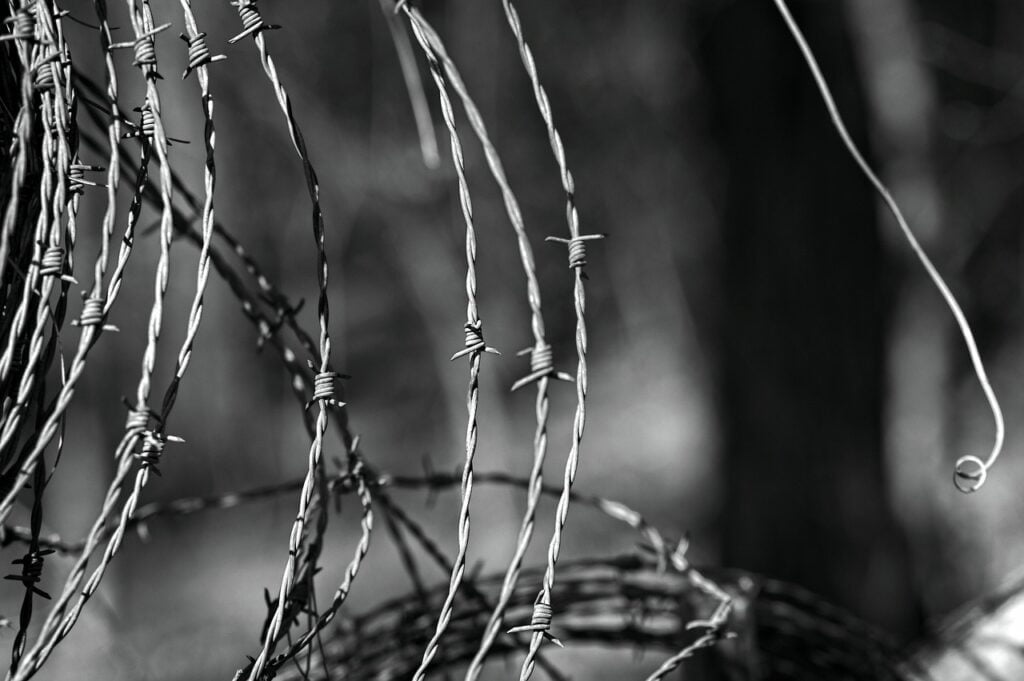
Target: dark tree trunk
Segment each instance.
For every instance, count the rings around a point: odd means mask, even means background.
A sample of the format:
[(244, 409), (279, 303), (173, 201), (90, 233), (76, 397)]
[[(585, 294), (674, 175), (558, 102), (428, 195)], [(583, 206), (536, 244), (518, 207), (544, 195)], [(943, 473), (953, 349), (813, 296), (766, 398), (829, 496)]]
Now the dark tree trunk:
[[(770, 1), (731, 3), (698, 19), (704, 37), (700, 46), (715, 133), (726, 171), (722, 230), (721, 413), (724, 455), (723, 559), (730, 564), (798, 583), (903, 636), (914, 632), (915, 599), (900, 530), (888, 503), (882, 445), (885, 334), (888, 303), (884, 290), (885, 271), (872, 190), (841, 146), (801, 56)], [(800, 3), (794, 8), (857, 139), (864, 139), (864, 109), (841, 6), (834, 3)]]

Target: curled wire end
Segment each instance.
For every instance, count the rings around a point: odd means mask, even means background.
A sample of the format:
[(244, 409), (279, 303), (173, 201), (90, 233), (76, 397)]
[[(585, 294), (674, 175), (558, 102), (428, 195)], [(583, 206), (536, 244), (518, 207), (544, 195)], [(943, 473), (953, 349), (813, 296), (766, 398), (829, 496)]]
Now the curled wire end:
[(534, 605), (530, 624), (510, 628), (507, 632), (508, 634), (523, 633), (542, 633), (545, 638), (559, 647), (564, 647), (563, 643), (549, 632), (552, 618), (552, 609), (550, 604), (538, 601)]
[(973, 493), (982, 487), (987, 480), (988, 466), (979, 457), (972, 455), (966, 455), (956, 461), (954, 469), (954, 484), (959, 491), (965, 494)]
[(516, 356), (531, 355), (530, 367), (530, 373), (516, 381), (511, 388), (512, 393), (528, 384), (536, 382), (545, 377), (568, 382), (576, 381), (572, 375), (565, 372), (555, 371), (553, 364), (553, 354), (552, 347), (543, 341), (531, 348), (527, 348), (519, 352)]
[(499, 355), (501, 354), (499, 351), (486, 345), (483, 336), (481, 319), (474, 322), (468, 322), (464, 325), (465, 335), (465, 349), (459, 351), (452, 355), (450, 361), (469, 355), (482, 352)]

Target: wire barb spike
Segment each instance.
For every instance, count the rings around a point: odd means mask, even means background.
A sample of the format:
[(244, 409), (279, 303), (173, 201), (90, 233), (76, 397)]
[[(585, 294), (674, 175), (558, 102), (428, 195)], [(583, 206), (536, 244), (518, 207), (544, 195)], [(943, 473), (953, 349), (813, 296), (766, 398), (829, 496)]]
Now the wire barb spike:
[(555, 370), (553, 363), (553, 351), (551, 345), (545, 342), (538, 342), (535, 346), (520, 351), (516, 356), (522, 356), (529, 354), (531, 358), (530, 365), (530, 373), (516, 381), (511, 388), (512, 393), (523, 387), (546, 377), (567, 382), (575, 382), (575, 378), (571, 374)]
[(481, 319), (474, 322), (468, 322), (464, 325), (465, 335), (465, 348), (452, 355), (449, 361), (453, 361), (461, 357), (481, 352), (498, 355), (502, 354), (496, 349), (486, 345), (483, 336)]
[(542, 633), (544, 637), (559, 647), (564, 647), (563, 643), (557, 638), (550, 633), (550, 629), (552, 618), (552, 608), (550, 604), (542, 601), (540, 595), (534, 605), (530, 623), (526, 625), (522, 625), (511, 628), (507, 631), (508, 634), (521, 633)]
[(236, 7), (242, 22), (243, 31), (227, 41), (231, 44), (235, 44), (244, 38), (249, 35), (257, 35), (263, 31), (281, 29), (280, 25), (265, 23), (256, 4), (256, 0), (239, 0), (230, 3)]
[(222, 61), (227, 59), (226, 55), (211, 55), (209, 47), (206, 41), (206, 32), (200, 32), (190, 37), (184, 33), (180, 34), (180, 38), (185, 41), (188, 47), (188, 64), (182, 75), (182, 80), (185, 80), (193, 71), (202, 66), (217, 62)]

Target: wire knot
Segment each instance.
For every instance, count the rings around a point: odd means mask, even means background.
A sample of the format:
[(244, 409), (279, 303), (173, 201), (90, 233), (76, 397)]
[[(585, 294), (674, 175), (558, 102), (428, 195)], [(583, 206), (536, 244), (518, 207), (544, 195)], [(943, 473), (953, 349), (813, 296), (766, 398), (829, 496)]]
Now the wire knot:
[(32, 3), (27, 6), (17, 9), (12, 16), (4, 20), (3, 24), (11, 26), (11, 30), (10, 34), (0, 37), (0, 41), (15, 40), (22, 40), (28, 42), (35, 42), (36, 38), (36, 18), (31, 7), (35, 4)]
[(595, 234), (572, 237), (568, 239), (551, 236), (546, 238), (546, 241), (557, 242), (567, 244), (568, 248), (568, 258), (569, 268), (580, 270), (587, 264), (586, 255), (586, 241), (593, 240), (602, 239), (606, 236), (603, 234)]
[(256, 4), (256, 0), (238, 0), (231, 3), (237, 8), (242, 24), (243, 28), (242, 32), (229, 40), (229, 44), (234, 44), (241, 40), (248, 35), (257, 35), (263, 31), (280, 29), (280, 25), (266, 24), (264, 21)]
[(573, 376), (567, 373), (556, 371), (553, 365), (553, 350), (550, 344), (539, 340), (532, 348), (527, 348), (516, 354), (520, 356), (530, 354), (530, 373), (516, 381), (511, 388), (513, 392), (526, 385), (546, 377), (569, 382), (574, 382)]
[(539, 597), (533, 607), (530, 624), (514, 627), (508, 630), (509, 634), (528, 632), (533, 633), (541, 633), (546, 638), (559, 647), (563, 647), (563, 643), (549, 633), (552, 619), (552, 608), (550, 604), (542, 601)]
[(142, 468), (147, 469), (159, 477), (163, 477), (158, 465), (168, 442), (185, 442), (182, 438), (174, 436), (165, 436), (160, 433), (150, 430), (146, 430), (143, 436), (141, 451), (133, 455), (139, 461)]
[(226, 55), (211, 55), (206, 39), (207, 33), (201, 32), (191, 37), (184, 34), (180, 34), (180, 38), (187, 43), (188, 49), (188, 62), (187, 67), (181, 76), (183, 81), (191, 74), (190, 73), (201, 66), (227, 59)]
[(67, 174), (69, 184), (71, 185), (70, 191), (75, 194), (82, 194), (86, 186), (106, 186), (86, 179), (85, 173), (91, 171), (102, 171), (106, 169), (102, 167), (78, 163), (74, 163), (69, 166)]
[(46, 599), (51, 599), (50, 595), (37, 586), (41, 579), (45, 556), (54, 553), (55, 549), (47, 549), (43, 550), (35, 549), (26, 553), (22, 558), (12, 561), (13, 565), (22, 565), (21, 574), (4, 576), (5, 580), (19, 581), (34, 593)]
[(346, 403), (338, 401), (335, 397), (336, 383), (338, 378), (348, 378), (348, 376), (334, 371), (321, 371), (314, 376), (313, 393), (311, 398), (306, 404), (304, 408), (308, 410), (314, 403), (323, 401), (330, 405), (341, 407)]
[(53, 90), (55, 83), (55, 78), (53, 66), (54, 62), (51, 60), (46, 60), (36, 66), (34, 70), (34, 75), (33, 84), (36, 91), (41, 93)]
[(156, 116), (148, 101), (140, 107), (136, 107), (132, 110), (140, 114), (139, 124), (127, 123), (134, 129), (124, 134), (123, 137), (128, 138), (137, 137), (144, 141), (152, 143), (156, 130)]
[(133, 49), (134, 57), (132, 65), (138, 67), (143, 70), (147, 78), (162, 79), (161, 75), (156, 71), (157, 61), (157, 55), (155, 43), (155, 36), (170, 27), (171, 23), (165, 23), (137, 36), (135, 40), (110, 45), (110, 50), (128, 48)]
[(486, 345), (483, 337), (482, 326), (482, 320), (477, 320), (474, 322), (468, 322), (464, 325), (465, 335), (465, 348), (452, 355), (451, 361), (461, 357), (478, 353), (483, 352), (500, 355), (500, 352), (493, 348)]
[(139, 432), (148, 431), (151, 418), (156, 423), (160, 423), (160, 417), (155, 411), (146, 406), (136, 408), (130, 407), (125, 427), (128, 432)]
[(78, 283), (73, 277), (65, 273), (65, 249), (57, 245), (51, 245), (46, 247), (39, 261), (39, 272), (40, 276), (53, 276), (65, 281), (73, 283)]
[(954, 469), (954, 484), (959, 491), (965, 494), (973, 493), (982, 487), (987, 480), (988, 466), (979, 457), (972, 455), (966, 455), (956, 461)]

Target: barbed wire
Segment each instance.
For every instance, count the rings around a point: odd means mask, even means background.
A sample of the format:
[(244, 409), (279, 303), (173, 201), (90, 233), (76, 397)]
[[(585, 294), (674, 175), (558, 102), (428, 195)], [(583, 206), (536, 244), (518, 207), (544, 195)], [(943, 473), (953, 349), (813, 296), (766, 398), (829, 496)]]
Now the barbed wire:
[[(592, 506), (639, 532), (660, 570), (671, 569), (666, 540), (635, 511), (607, 499), (583, 496), (571, 489), (582, 431), (586, 376), (582, 289), (575, 291), (577, 318), (577, 416), (566, 479), (560, 487), (544, 485), (541, 473), (547, 447), (550, 380), (574, 378), (556, 370), (545, 330), (534, 256), (519, 205), (483, 119), (439, 35), (416, 8), (398, 2), (429, 65), (450, 140), (465, 230), (466, 272), (465, 348), (452, 359), (468, 355), (466, 458), (461, 473), (403, 477), (375, 471), (351, 430), (331, 356), (328, 262), (318, 180), (288, 96), (266, 44), (264, 32), (280, 27), (265, 22), (254, 0), (235, 1), (242, 30), (230, 43), (251, 36), (302, 166), (312, 207), (317, 274), (319, 339), (308, 333), (296, 318), (300, 306), (277, 287), (240, 240), (219, 221), (214, 210), (216, 134), (208, 66), (220, 60), (198, 25), (190, 0), (180, 0), (186, 66), (183, 80), (195, 73), (202, 116), (205, 157), (201, 192), (193, 192), (182, 178), (180, 161), (172, 159), (158, 81), (169, 21), (157, 22), (149, 0), (125, 0), (132, 38), (115, 43), (105, 0), (93, 0), (105, 82), (97, 84), (74, 67), (60, 21), (70, 15), (51, 0), (9, 1), (13, 17), (6, 39), (21, 63), (19, 102), (11, 145), (11, 199), (4, 208), (0, 249), (0, 281), (11, 304), (0, 313), (0, 393), (11, 400), (0, 423), (0, 545), (25, 544), (20, 574), (7, 576), (24, 590), (9, 679), (23, 681), (36, 674), (76, 624), (132, 529), (143, 533), (152, 519), (298, 492), (298, 508), (277, 598), (270, 598), (258, 656), (236, 676), (256, 680), (293, 673), (309, 677), (330, 656), (321, 637), (331, 633), (368, 554), (377, 504), (425, 615), (436, 606), (436, 625), (413, 677), (423, 678), (432, 658), (447, 662), (440, 639), (463, 602), (474, 604), (477, 639), (466, 679), (475, 679), (491, 652), (519, 649), (557, 681), (568, 677), (535, 648), (532, 632), (500, 633), (506, 615), (520, 622), (523, 590), (519, 581), (541, 494), (559, 497), (555, 535), (560, 534), (570, 499)], [(182, 441), (169, 432), (169, 422), (197, 345), (211, 273), (224, 281), (257, 331), (257, 346), (270, 346), (285, 370), (311, 440), (305, 475), (299, 480), (217, 497), (181, 499), (166, 505), (142, 505), (142, 493), (162, 463), (166, 445)], [(475, 471), (481, 354), (488, 352), (477, 304), (476, 243), (472, 203), (450, 89), (458, 97), (501, 193), (525, 278), (532, 336), (528, 373), (511, 387), (515, 390), (535, 382), (533, 465), (527, 478)], [(157, 258), (139, 376), (101, 505), (83, 539), (71, 542), (43, 532), (44, 490), (64, 446), (63, 426), (98, 341), (116, 327), (108, 323), (127, 277), (145, 205), (156, 210)], [(466, 564), (473, 483), (513, 485), (526, 490), (527, 506), (499, 589), (486, 594)], [(198, 248), (195, 285), (170, 379), (158, 410), (151, 405), (164, 342), (166, 300), (172, 276), (172, 241), (181, 236)], [(356, 547), (330, 602), (318, 603), (313, 589), (332, 499), (355, 493), (361, 509)], [(77, 217), (82, 194), (91, 186), (105, 186), (97, 247), (76, 325), (80, 332), (69, 362), (64, 358), (65, 318), (78, 260)], [(390, 494), (409, 488), (460, 489), (459, 548), (452, 558)], [(75, 558), (42, 623), (33, 622), (34, 601), (51, 595), (40, 586), (47, 554), (68, 553)], [(581, 288), (583, 257), (570, 173), (556, 149), (567, 197), (570, 262)], [(115, 50), (128, 49), (145, 96), (130, 115), (122, 102)], [(425, 159), (430, 166), (429, 120), (414, 78), (406, 72)], [(450, 577), (440, 602), (424, 582), (415, 549)], [(324, 440), (332, 423), (348, 455), (328, 476)], [(33, 483), (29, 526), (14, 526), (9, 517), (27, 482)], [(78, 141), (106, 160), (106, 168), (91, 165), (79, 156)], [(80, 100), (97, 131), (78, 129)], [(60, 366), (51, 397), (46, 391), (54, 363)], [(18, 198), (33, 193), (40, 198), (38, 208)], [(403, 39), (405, 31), (393, 34), (401, 58)], [(104, 183), (89, 178), (91, 171), (105, 171)], [(128, 151), (131, 138), (139, 144), (138, 157)], [(55, 448), (51, 470), (46, 472), (50, 448)], [(550, 572), (558, 555), (549, 548)]]

